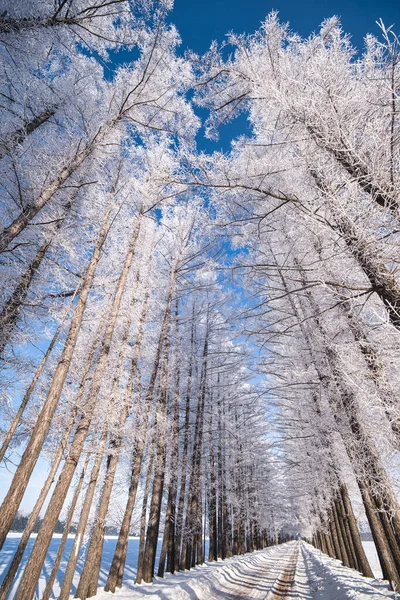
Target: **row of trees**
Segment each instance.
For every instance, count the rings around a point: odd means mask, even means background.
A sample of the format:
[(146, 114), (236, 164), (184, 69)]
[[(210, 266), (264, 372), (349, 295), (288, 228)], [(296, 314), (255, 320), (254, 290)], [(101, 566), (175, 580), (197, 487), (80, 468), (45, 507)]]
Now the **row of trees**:
[[(61, 561), (65, 560), (59, 598), (68, 599), (72, 588), (80, 599), (96, 595), (107, 522), (118, 527), (118, 538), (105, 589), (113, 591), (122, 585), (130, 531), (139, 531), (140, 542), (136, 581), (152, 581), (159, 534), (162, 538), (158, 572), (189, 568), (205, 560), (205, 537), (209, 538), (209, 559), (216, 560), (264, 546), (279, 530), (272, 529), (262, 506), (269, 449), (262, 403), (253, 382), (251, 351), (232, 317), (235, 301), (218, 266), (229, 261), (229, 241), (217, 229), (215, 212), (187, 182), (187, 157), (191, 155), (199, 122), (185, 96), (196, 78), (191, 63), (176, 54), (177, 32), (163, 20), (167, 6), (149, 2), (134, 8), (127, 2), (58, 1), (8, 5), (0, 20), (3, 76), (1, 150), (3, 229), (0, 240), (2, 278), (1, 347), (3, 408), (1, 460), (14, 473), (0, 511), (0, 546), (5, 542), (40, 458), (48, 459), (49, 470), (1, 586), (0, 598), (7, 598), (40, 514), (40, 527), (14, 596), (20, 600), (34, 597), (52, 537), (62, 517), (65, 528), (41, 598), (50, 598)], [(119, 48), (137, 58), (110, 73), (108, 56), (117, 64)], [(69, 555), (65, 548), (71, 525), (76, 535)], [(76, 587), (75, 575), (80, 558), (83, 562)]]
[(209, 52), (198, 87), (198, 101), (210, 109), (209, 130), (211, 136), (220, 124), (245, 109), (255, 136), (238, 140), (230, 157), (214, 157), (210, 186), (218, 186), (218, 196), (230, 206), (238, 230), (254, 248), (252, 259), (241, 264), (257, 292), (256, 319), (251, 332), (270, 351), (272, 359), (265, 369), (271, 383), (267, 391), (281, 415), (282, 449), (295, 486), (303, 490), (297, 507), (298, 517), (309, 529), (308, 536), (324, 550), (359, 568), (365, 561), (352, 523), (346, 485), (354, 495), (357, 484), (385, 577), (400, 590), (398, 481), (391, 476), (399, 446), (399, 411), (398, 386), (399, 313), (398, 250), (399, 139), (398, 126), (400, 70), (399, 41), (392, 31), (380, 23), (382, 38), (367, 36), (364, 55), (358, 57), (336, 19), (327, 20), (318, 33), (303, 41), (272, 13), (254, 36), (230, 36), (236, 53), (226, 62), (215, 45)]
[[(400, 590), (400, 514), (392, 468), (399, 448), (398, 355), (400, 318), (397, 266), (398, 210), (398, 109), (399, 67), (397, 38), (382, 26), (383, 42), (368, 36), (365, 55), (358, 59), (335, 19), (325, 23), (319, 33), (304, 41), (271, 15), (256, 36), (230, 38), (236, 52), (227, 61), (215, 45), (202, 59), (177, 55), (178, 34), (165, 20), (170, 3), (75, 0), (8, 4), (0, 19), (2, 84), (0, 164), (3, 229), (0, 238), (2, 293), (0, 348), (3, 414), (0, 459), (14, 474), (0, 511), (0, 546), (4, 544), (40, 457), (49, 460), (49, 470), (0, 589), (0, 598), (6, 600), (39, 515), (43, 514), (38, 534), (16, 591), (17, 600), (32, 599), (59, 519), (64, 519), (64, 532), (42, 598), (50, 598), (59, 564), (66, 561), (59, 598), (67, 600), (72, 587), (81, 600), (96, 595), (106, 526), (110, 522), (120, 531), (105, 589), (113, 592), (122, 585), (130, 531), (139, 531), (140, 541), (136, 580), (150, 582), (155, 571), (158, 537), (162, 536), (158, 575), (203, 563), (208, 537), (210, 561), (245, 552), (300, 535), (367, 575), (372, 574), (363, 550), (351, 499), (360, 495), (386, 578)], [(236, 140), (229, 155), (195, 153), (195, 139), (200, 123), (187, 94), (195, 89), (194, 101), (209, 109), (208, 133), (245, 108), (254, 131), (252, 137)], [(69, 556), (64, 549), (71, 524), (77, 532)], [(129, 65), (116, 66), (123, 55), (130, 55)], [(75, 580), (79, 557), (84, 566)]]

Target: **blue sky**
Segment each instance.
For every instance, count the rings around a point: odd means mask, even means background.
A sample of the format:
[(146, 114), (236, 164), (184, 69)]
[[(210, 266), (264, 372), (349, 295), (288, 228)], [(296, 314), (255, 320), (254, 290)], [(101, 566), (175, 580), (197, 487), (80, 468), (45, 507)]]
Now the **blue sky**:
[[(351, 34), (353, 44), (361, 50), (364, 36), (368, 33), (379, 35), (379, 29), (376, 22), (381, 17), (386, 26), (395, 25), (395, 30), (400, 34), (400, 0), (311, 0), (227, 0), (202, 0), (200, 11), (198, 3), (193, 0), (175, 0), (175, 5), (169, 20), (175, 24), (182, 38), (181, 52), (190, 49), (200, 54), (206, 52), (213, 40), (224, 41), (226, 34), (232, 31), (236, 33), (252, 33), (259, 28), (266, 15), (273, 10), (278, 10), (280, 19), (285, 22), (289, 22), (292, 30), (305, 37), (316, 31), (323, 20), (334, 15), (338, 16), (341, 20), (344, 31)], [(235, 122), (225, 125), (220, 132), (220, 139), (216, 142), (211, 142), (205, 139), (201, 132), (198, 138), (198, 149), (208, 152), (215, 150), (229, 151), (231, 138), (241, 134), (250, 134), (246, 121), (245, 115), (241, 115)], [(199, 111), (199, 116), (204, 117), (204, 111)]]
[(366, 33), (377, 33), (378, 29), (375, 22), (381, 17), (387, 26), (393, 24), (397, 25), (397, 31), (400, 32), (400, 0), (316, 0), (241, 0), (202, 0), (200, 11), (198, 3), (193, 0), (175, 0), (175, 6), (170, 19), (177, 27), (181, 35), (184, 47), (202, 53), (207, 50), (212, 40), (222, 41), (229, 31), (251, 33), (258, 28), (261, 22), (271, 10), (278, 10), (281, 19), (290, 23), (292, 29), (306, 37), (313, 32), (325, 18), (335, 15), (340, 17), (345, 31), (351, 34), (355, 45), (360, 46)]
[[(381, 17), (387, 26), (395, 24), (395, 29), (400, 35), (400, 0), (319, 0), (303, 0), (299, 2), (292, 0), (202, 0), (201, 5), (193, 0), (175, 0), (175, 7), (170, 16), (170, 21), (176, 25), (182, 38), (181, 52), (191, 49), (200, 54), (206, 51), (213, 40), (222, 42), (228, 32), (233, 31), (237, 33), (251, 33), (258, 29), (265, 16), (272, 10), (278, 10), (282, 21), (289, 22), (293, 30), (304, 36), (310, 35), (325, 18), (335, 15), (340, 17), (345, 31), (351, 34), (354, 45), (361, 49), (365, 33), (380, 34), (376, 21)], [(199, 148), (208, 152), (219, 150), (229, 151), (231, 138), (244, 133), (250, 134), (244, 114), (232, 123), (223, 127), (219, 142), (209, 142), (200, 134), (198, 138)], [(47, 468), (46, 461), (41, 459), (36, 468), (22, 505), (23, 509), (30, 510), (43, 480)], [(5, 493), (11, 476), (5, 469), (0, 475), (0, 500)], [(128, 53), (121, 53), (120, 62), (137, 57), (134, 50), (130, 57)]]

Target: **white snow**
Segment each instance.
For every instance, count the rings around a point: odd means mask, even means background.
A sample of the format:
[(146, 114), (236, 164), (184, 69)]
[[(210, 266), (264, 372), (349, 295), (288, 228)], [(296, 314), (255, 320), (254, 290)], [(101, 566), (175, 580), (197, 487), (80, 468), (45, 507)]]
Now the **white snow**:
[(304, 566), (313, 595), (312, 596), (313, 600), (380, 600), (386, 598), (396, 599), (399, 596), (393, 592), (389, 591), (387, 582), (381, 580), (368, 578), (364, 577), (355, 570), (344, 567), (340, 561), (331, 558), (312, 547), (302, 541), (302, 553)]
[[(366, 578), (355, 571), (345, 567), (338, 561), (321, 554), (318, 550), (302, 542), (290, 542), (283, 545), (217, 563), (208, 563), (189, 572), (166, 576), (164, 580), (158, 579), (151, 585), (134, 586), (133, 581), (128, 581), (113, 597), (117, 600), (142, 600), (146, 598), (153, 600), (216, 600), (220, 598), (263, 600), (270, 597), (268, 593), (297, 544), (300, 549), (295, 578), (295, 583), (288, 596), (292, 599), (305, 600), (374, 600), (395, 599), (396, 595), (389, 590), (385, 582)], [(98, 600), (110, 600), (110, 593), (99, 590)]]
[[(354, 570), (348, 569), (338, 561), (330, 558), (303, 542), (293, 542), (232, 559), (205, 564), (190, 571), (172, 575), (167, 574), (165, 579), (156, 578), (153, 584), (134, 585), (138, 545), (138, 538), (130, 538), (125, 582), (123, 587), (114, 595), (103, 591), (104, 585), (116, 542), (116, 536), (106, 536), (97, 600), (137, 600), (147, 598), (151, 600), (210, 600), (227, 597), (231, 600), (244, 596), (253, 600), (264, 600), (279, 574), (295, 548), (299, 546), (299, 558), (296, 569), (295, 584), (290, 593), (290, 598), (301, 600), (380, 600), (387, 598), (396, 598), (395, 593), (389, 591), (386, 582), (364, 578)], [(2, 560), (0, 564), (0, 582), (3, 578), (22, 534), (13, 533), (8, 536), (2, 552)], [(37, 592), (39, 597), (45, 586), (46, 574), (48, 578), (61, 536), (56, 534), (53, 538)], [(363, 542), (374, 573), (377, 578), (381, 573), (373, 542)], [(54, 598), (57, 598), (68, 553), (62, 561), (53, 590)], [(13, 599), (21, 574), (21, 568), (18, 572), (9, 600)], [(22, 564), (25, 564), (35, 536), (32, 536)], [(71, 549), (74, 535), (70, 535), (66, 548)], [(79, 579), (77, 574), (73, 582), (75, 587)], [(82, 563), (78, 562), (78, 571), (82, 567)]]
[[(1, 552), (0, 571), (0, 584), (3, 579), (17, 547), (22, 534), (13, 532), (8, 535)], [(54, 534), (49, 549), (36, 592), (39, 598), (43, 592), (55, 558), (62, 534)], [(104, 586), (112, 559), (116, 544), (117, 536), (105, 536), (104, 548), (101, 566), (100, 579), (100, 585)], [(139, 543), (139, 539), (136, 537), (129, 538), (127, 561), (127, 577), (131, 579), (135, 577)], [(65, 551), (57, 574), (55, 583), (53, 587), (53, 596), (57, 599), (60, 589), (60, 583), (63, 577), (67, 560), (73, 544), (74, 535), (72, 533), (68, 538)], [(15, 594), (22, 574), (22, 570), (26, 563), (36, 538), (36, 534), (32, 534), (19, 569), (9, 596), (7, 600), (13, 600)], [(73, 591), (75, 591), (79, 578), (79, 573), (83, 565), (82, 558), (78, 561), (77, 570), (73, 582)]]
[(370, 565), (375, 577), (378, 579), (382, 579), (383, 575), (382, 574), (382, 570), (379, 561), (374, 542), (372, 541), (364, 541), (363, 546), (367, 556)]

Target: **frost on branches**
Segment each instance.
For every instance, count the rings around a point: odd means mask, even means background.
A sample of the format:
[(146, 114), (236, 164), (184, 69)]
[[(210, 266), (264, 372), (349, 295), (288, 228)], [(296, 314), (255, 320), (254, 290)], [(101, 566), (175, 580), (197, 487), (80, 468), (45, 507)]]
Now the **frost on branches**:
[[(1, 584), (0, 598), (33, 599), (54, 533), (61, 520), (64, 530), (41, 593), (48, 600), (56, 583), (58, 598), (68, 600), (71, 590), (82, 600), (97, 594), (107, 526), (117, 534), (104, 589), (113, 592), (123, 584), (126, 566), (136, 568), (136, 583), (151, 582), (155, 573), (160, 576), (300, 537), (365, 575), (372, 576), (356, 520), (367, 518), (385, 579), (400, 590), (400, 517), (396, 473), (400, 441), (399, 376), (400, 284), (397, 271), (399, 256), (399, 123), (400, 47), (394, 31), (380, 22), (377, 37), (367, 36), (363, 53), (357, 53), (335, 17), (323, 23), (319, 32), (303, 40), (272, 13), (253, 36), (230, 35), (231, 58), (213, 43), (205, 57), (181, 54), (179, 33), (168, 21), (171, 2), (85, 1), (0, 2), (1, 94), (0, 117), (1, 286), (0, 329), (1, 461), (9, 483), (0, 512), (0, 546), (5, 543), (27, 491), (33, 507)], [(220, 126), (245, 110), (253, 134), (233, 140), (231, 152), (207, 154), (196, 151), (196, 136), (201, 125), (195, 106), (207, 108), (206, 135), (216, 137)], [(36, 465), (45, 463), (49, 468), (38, 496), (31, 498)], [(132, 533), (138, 536), (137, 564), (129, 564), (128, 542)], [(40, 515), (40, 526), (27, 560), (24, 552)], [(118, 63), (120, 51), (129, 49), (129, 64)], [(68, 547), (68, 532), (76, 534)], [(57, 581), (60, 563), (64, 577)]]

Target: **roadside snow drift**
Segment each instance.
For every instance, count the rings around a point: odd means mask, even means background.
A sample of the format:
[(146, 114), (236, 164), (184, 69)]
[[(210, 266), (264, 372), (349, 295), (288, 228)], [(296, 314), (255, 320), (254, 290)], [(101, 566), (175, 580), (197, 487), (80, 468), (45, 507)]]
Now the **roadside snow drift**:
[(232, 600), (247, 598), (253, 600), (281, 600), (285, 598), (293, 600), (379, 600), (389, 598), (395, 600), (396, 595), (389, 590), (386, 582), (366, 578), (354, 570), (346, 568), (338, 561), (330, 558), (304, 542), (291, 542), (228, 560), (215, 563), (208, 563), (191, 571), (174, 575), (167, 575), (165, 579), (156, 579), (152, 585), (143, 584), (132, 589), (131, 581), (114, 595), (99, 589), (98, 600), (109, 600), (113, 597), (117, 600), (142, 600), (146, 598), (153, 600), (215, 600), (225, 598)]

